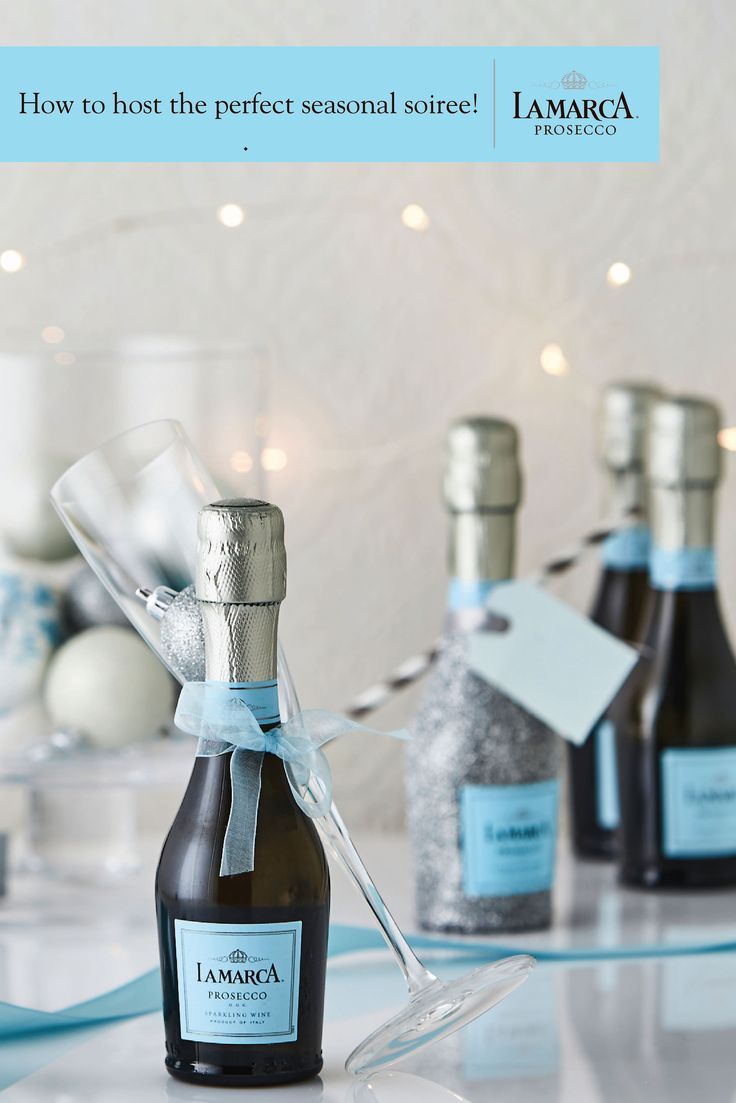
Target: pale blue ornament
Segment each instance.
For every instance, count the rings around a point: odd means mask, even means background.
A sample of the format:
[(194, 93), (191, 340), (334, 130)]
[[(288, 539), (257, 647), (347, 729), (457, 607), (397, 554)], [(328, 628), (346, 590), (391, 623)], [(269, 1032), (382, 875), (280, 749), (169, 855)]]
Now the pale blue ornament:
[(58, 596), (49, 586), (23, 571), (5, 570), (0, 572), (0, 712), (7, 711), (34, 698), (40, 691), (45, 671), (51, 656), (60, 639), (60, 617)]

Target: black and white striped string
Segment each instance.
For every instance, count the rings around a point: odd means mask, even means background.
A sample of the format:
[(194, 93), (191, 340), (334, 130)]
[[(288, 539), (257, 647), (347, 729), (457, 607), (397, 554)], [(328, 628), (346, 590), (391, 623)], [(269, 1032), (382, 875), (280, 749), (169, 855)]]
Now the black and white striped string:
[[(383, 680), (376, 683), (361, 693), (343, 710), (345, 715), (354, 720), (359, 720), (383, 707), (396, 694), (420, 680), (433, 664), (441, 648), (441, 639), (437, 639), (430, 648), (403, 661)], [(569, 551), (556, 554), (541, 564), (537, 569), (526, 576), (526, 581), (542, 586), (574, 569), (591, 549), (598, 547), (611, 536), (635, 523), (639, 518), (638, 510), (631, 510), (623, 521), (595, 528), (582, 535)]]

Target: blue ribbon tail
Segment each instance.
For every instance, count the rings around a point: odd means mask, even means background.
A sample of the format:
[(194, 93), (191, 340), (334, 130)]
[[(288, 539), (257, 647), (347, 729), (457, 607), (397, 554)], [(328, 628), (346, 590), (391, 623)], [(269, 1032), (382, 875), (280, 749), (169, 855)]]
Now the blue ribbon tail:
[(323, 709), (297, 714), (285, 723), (263, 731), (247, 703), (226, 683), (208, 681), (184, 684), (174, 718), (177, 726), (198, 738), (197, 756), (210, 757), (230, 753), (231, 804), (220, 863), (220, 877), (253, 872), (263, 753), (270, 753), (282, 760), (292, 793), (299, 808), (313, 819), (328, 814), (332, 798), (332, 781), (329, 763), (320, 747), (345, 733), (382, 734), (404, 739), (404, 731), (381, 733)]
[(220, 876), (230, 876), (253, 871), (257, 817), (260, 797), (263, 753), (235, 748), (231, 757), (230, 768), (231, 790), (231, 808), (224, 839), (220, 868)]

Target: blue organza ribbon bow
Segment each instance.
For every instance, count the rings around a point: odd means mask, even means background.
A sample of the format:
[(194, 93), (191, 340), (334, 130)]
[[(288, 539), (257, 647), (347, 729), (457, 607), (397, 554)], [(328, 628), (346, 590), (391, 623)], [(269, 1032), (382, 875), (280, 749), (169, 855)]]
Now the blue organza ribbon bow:
[[(407, 738), (407, 733), (401, 730), (382, 733), (325, 710), (310, 710), (296, 713), (292, 718), (265, 733), (245, 702), (233, 693), (227, 683), (209, 682), (189, 682), (183, 686), (174, 719), (178, 728), (198, 738), (197, 756), (205, 757), (221, 755), (232, 751), (230, 770), (232, 796), (220, 867), (221, 877), (253, 871), (257, 816), (261, 786), (261, 767), (264, 752), (282, 758), (288, 781), (297, 804), (309, 817), (318, 818), (329, 810), (332, 799), (332, 779), (329, 763), (321, 747), (334, 739), (351, 731), (374, 735), (382, 734), (401, 739)], [(308, 785), (308, 796), (303, 795)]]

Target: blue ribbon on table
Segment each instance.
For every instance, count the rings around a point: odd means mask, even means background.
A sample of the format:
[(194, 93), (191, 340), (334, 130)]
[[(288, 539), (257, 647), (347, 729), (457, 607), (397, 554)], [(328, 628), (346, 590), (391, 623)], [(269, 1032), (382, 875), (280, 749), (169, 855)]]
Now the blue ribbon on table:
[[(160, 969), (155, 968), (120, 986), (93, 998), (58, 1011), (48, 1012), (0, 1001), (0, 1043), (27, 1036), (39, 1036), (50, 1032), (102, 1025), (155, 1012), (161, 1008)], [(515, 954), (530, 954), (540, 962), (571, 964), (593, 964), (597, 962), (668, 958), (736, 953), (736, 939), (710, 943), (699, 941), (665, 945), (647, 944), (610, 947), (582, 947), (566, 949), (550, 949), (524, 945), (510, 945), (459, 938), (448, 939), (422, 935), (411, 935), (409, 940), (414, 949), (453, 960), (477, 963), (491, 962)], [(339, 924), (330, 924), (328, 957), (332, 959), (346, 955), (385, 950), (385, 942), (379, 929)]]
[[(253, 871), (256, 827), (261, 785), (261, 769), (264, 752), (281, 758), (291, 790), (297, 804), (310, 818), (318, 818), (329, 810), (332, 800), (332, 779), (328, 760), (320, 747), (350, 731), (401, 739), (409, 738), (404, 730), (381, 732), (325, 710), (306, 710), (265, 732), (246, 703), (227, 683), (209, 681), (185, 683), (181, 693), (175, 716), (176, 727), (198, 738), (197, 757), (217, 756), (230, 752), (231, 806), (221, 857), (220, 877)], [(302, 792), (309, 783), (309, 798)]]
[[(0, 1090), (35, 1071), (73, 1046), (88, 1030), (160, 1011), (161, 993), (159, 968), (155, 968), (125, 984), (91, 999), (59, 1011), (48, 1012), (0, 1001)], [(416, 935), (409, 938), (413, 947), (464, 962), (489, 962), (517, 953), (529, 953), (541, 962), (578, 963), (730, 953), (736, 952), (736, 940), (710, 944), (699, 942), (663, 946), (649, 945), (548, 950), (518, 945), (505, 946), (494, 943)], [(377, 929), (331, 924), (328, 954), (330, 959), (345, 955), (385, 949), (383, 937)]]

